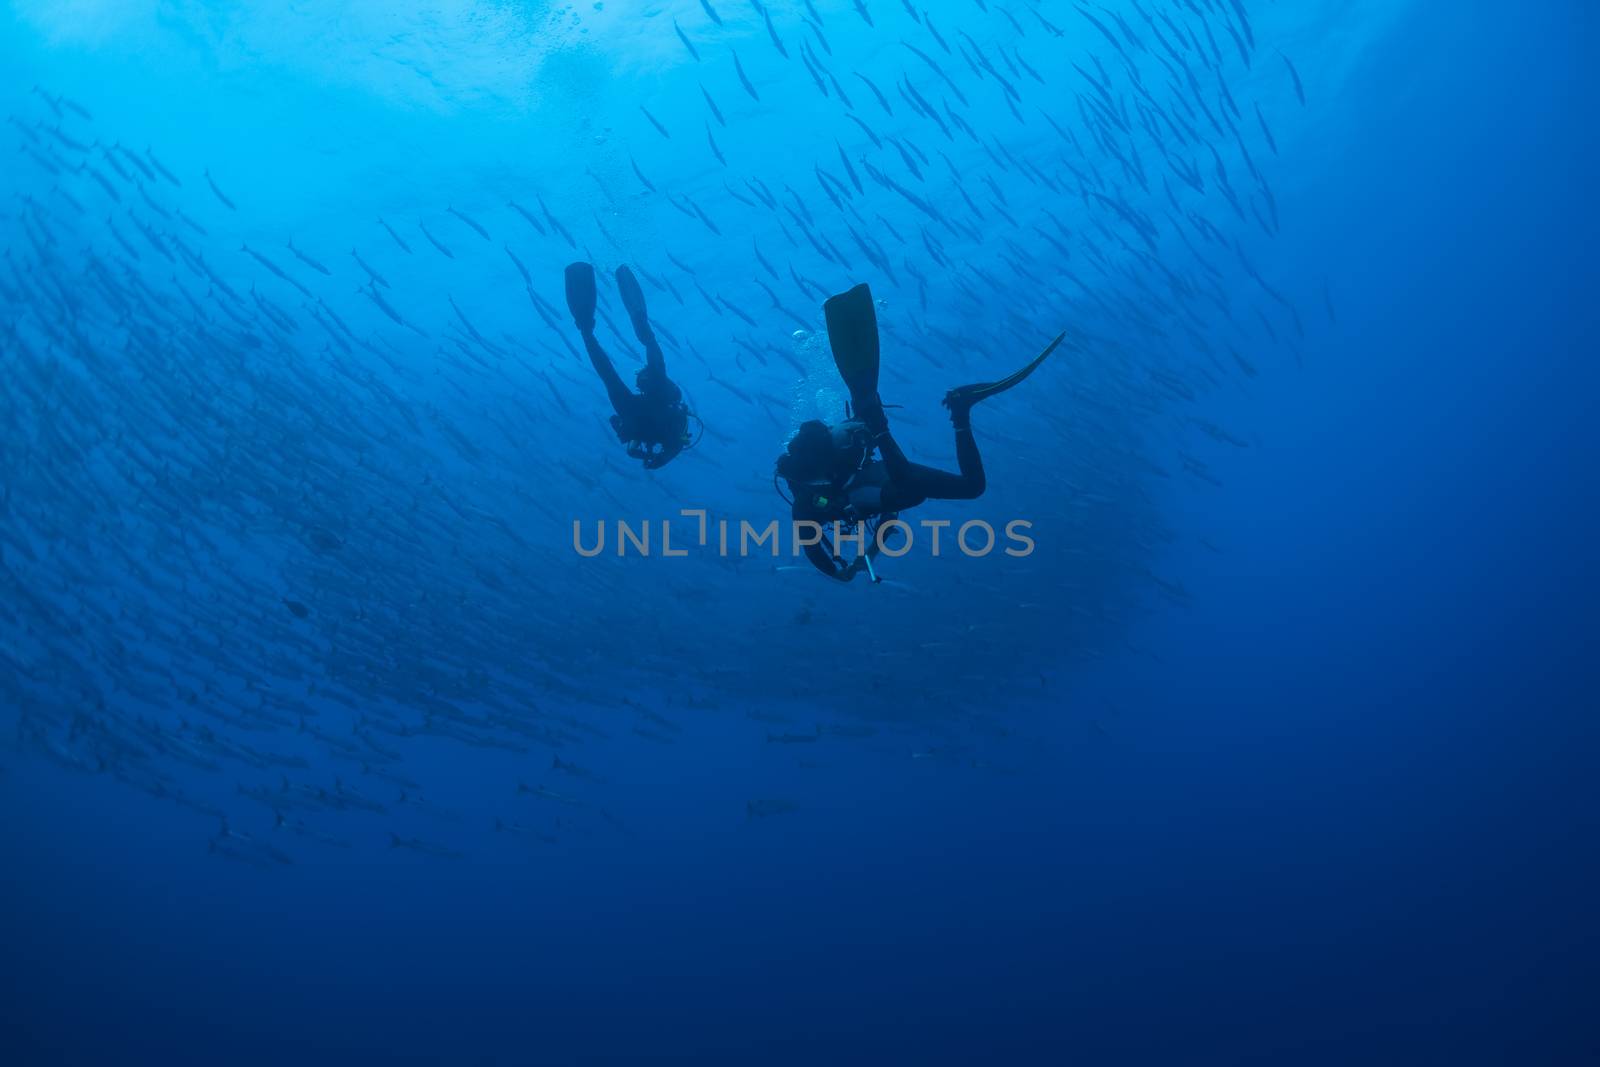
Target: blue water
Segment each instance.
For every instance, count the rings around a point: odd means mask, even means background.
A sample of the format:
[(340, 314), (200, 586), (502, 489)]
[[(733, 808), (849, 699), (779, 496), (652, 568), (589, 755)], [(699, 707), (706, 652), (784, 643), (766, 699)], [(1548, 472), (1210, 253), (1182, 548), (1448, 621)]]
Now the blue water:
[[(0, 15), (0, 244), (0, 536), (1, 1055), (6, 1063), (1589, 1063), (1600, 1057), (1595, 784), (1595, 139), (1587, 5), (1196, 0), (1084, 6), (1120, 40), (1115, 47), (1071, 4), (1031, 0), (867, 1), (872, 24), (843, 0), (749, 4), (662, 3), (324, 6), (12, 1)], [(683, 506), (760, 524), (785, 515), (770, 464), (800, 420), (841, 414), (818, 296), (864, 281), (878, 297), (889, 417), (914, 459), (953, 467), (943, 390), (1010, 372), (1065, 329), (1066, 346), (1025, 385), (975, 412), (990, 488), (978, 502), (928, 502), (919, 518), (1033, 522), (1034, 555), (881, 559), (882, 583), (830, 584), (798, 560), (577, 556), (572, 521), (670, 519)], [(640, 268), (669, 367), (708, 426), (700, 445), (655, 473), (625, 458), (563, 305), (562, 267), (576, 259)], [(600, 336), (627, 379), (642, 358), (607, 280)]]

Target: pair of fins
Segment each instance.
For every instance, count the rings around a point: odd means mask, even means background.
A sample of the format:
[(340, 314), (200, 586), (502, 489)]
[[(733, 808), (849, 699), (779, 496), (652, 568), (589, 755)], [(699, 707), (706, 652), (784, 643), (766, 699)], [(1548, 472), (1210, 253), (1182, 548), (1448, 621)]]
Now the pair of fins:
[[(851, 396), (853, 410), (870, 410), (878, 404), (880, 346), (875, 304), (868, 285), (864, 283), (824, 301), (824, 310), (830, 343), (837, 369)], [(979, 401), (1011, 389), (1029, 377), (1061, 344), (1065, 336), (1064, 331), (1050, 343), (1041, 354), (1021, 369), (999, 380), (960, 386), (948, 392), (943, 403), (953, 411), (968, 410)]]
[[(585, 262), (576, 262), (567, 266), (565, 272), (565, 288), (569, 310), (581, 332), (592, 332), (595, 324), (595, 312), (597, 297), (595, 276), (592, 264)], [(622, 301), (636, 329), (648, 322), (645, 300), (641, 287), (629, 268), (625, 264), (616, 269), (616, 280)]]

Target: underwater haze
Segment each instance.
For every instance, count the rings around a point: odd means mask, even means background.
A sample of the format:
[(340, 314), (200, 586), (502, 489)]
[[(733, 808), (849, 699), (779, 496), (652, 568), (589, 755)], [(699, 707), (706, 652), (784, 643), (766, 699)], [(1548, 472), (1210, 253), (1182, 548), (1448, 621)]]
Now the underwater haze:
[[(0, 619), (0, 1061), (9, 1064), (1112, 1064), (1591, 1063), (1600, 1060), (1596, 754), (1596, 143), (1592, 5), (1441, 0), (612, 0), (602, 3), (210, 3), (197, 0), (11, 0), (0, 13)], [(738, 552), (738, 530), (791, 516), (773, 464), (802, 423), (846, 414), (822, 301), (869, 283), (882, 341), (880, 390), (896, 438), (919, 464), (956, 468), (946, 391), (1007, 376), (1064, 335), (1037, 373), (972, 413), (988, 487), (977, 500), (928, 500), (905, 517), (951, 525), (844, 585), (782, 546)], [(595, 264), (598, 338), (627, 382), (646, 361), (613, 273), (638, 274), (668, 369), (694, 412), (692, 446), (657, 470), (626, 454), (563, 289), (568, 263)], [(957, 528), (1025, 522), (1031, 553), (953, 551)], [(654, 531), (649, 555), (619, 542), (617, 522)]]

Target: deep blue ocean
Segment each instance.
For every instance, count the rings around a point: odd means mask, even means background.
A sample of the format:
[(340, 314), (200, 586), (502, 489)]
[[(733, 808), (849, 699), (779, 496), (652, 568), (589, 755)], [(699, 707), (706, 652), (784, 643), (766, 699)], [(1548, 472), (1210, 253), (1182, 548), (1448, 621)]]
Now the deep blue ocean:
[[(9, 0), (0, 19), (0, 981), (3, 1064), (1579, 1064), (1600, 1062), (1600, 790), (1597, 786), (1596, 239), (1595, 8), (1572, 0), (1509, 5), (1462, 0), (622, 0), (577, 4)], [(822, 300), (865, 281), (878, 302), (882, 395), (896, 439), (916, 462), (955, 469), (945, 390), (1013, 372), (1065, 331), (1063, 345), (1030, 379), (973, 412), (989, 488), (978, 500), (928, 500), (905, 519), (1031, 523), (1032, 554), (911, 551), (844, 585), (787, 551), (720, 552), (714, 524), (789, 520), (772, 465), (802, 421), (840, 419), (846, 395), (829, 352)], [(585, 260), (600, 277), (597, 337), (629, 385), (645, 357), (611, 278), (623, 263), (639, 274), (667, 365), (705, 432), (659, 471), (628, 457), (565, 301), (562, 269)], [(573, 534), (669, 523), (676, 556), (577, 552)]]

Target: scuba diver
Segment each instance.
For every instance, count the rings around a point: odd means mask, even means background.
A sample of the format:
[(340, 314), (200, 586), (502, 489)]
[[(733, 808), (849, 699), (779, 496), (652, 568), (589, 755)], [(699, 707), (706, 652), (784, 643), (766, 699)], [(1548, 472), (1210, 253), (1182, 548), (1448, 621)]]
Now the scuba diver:
[(618, 266), (615, 279), (638, 340), (645, 346), (647, 362), (636, 374), (637, 394), (627, 387), (595, 336), (596, 287), (593, 266), (586, 262), (575, 262), (566, 267), (565, 284), (568, 307), (583, 338), (591, 362), (603, 382), (616, 414), (609, 420), (620, 442), (626, 444), (628, 456), (641, 460), (645, 469), (659, 469), (695, 442), (688, 430), (688, 419), (695, 418), (683, 400), (681, 389), (666, 376), (663, 353), (649, 324), (643, 292), (628, 266)]
[(971, 425), (971, 408), (978, 402), (1012, 388), (1032, 374), (1065, 338), (1063, 332), (1030, 364), (1001, 380), (956, 387), (942, 399), (954, 426), (959, 474), (911, 463), (892, 436), (878, 391), (879, 339), (874, 301), (865, 283), (825, 301), (824, 308), (831, 350), (852, 401), (845, 421), (832, 427), (814, 419), (801, 425), (777, 460), (775, 478), (782, 477), (790, 488), (793, 520), (827, 527), (836, 522), (846, 531), (864, 523), (869, 546), (848, 564), (819, 543), (803, 546), (809, 561), (828, 577), (848, 582), (864, 569), (878, 582), (870, 560), (879, 550), (878, 525), (929, 499), (968, 500), (982, 496), (987, 483)]

